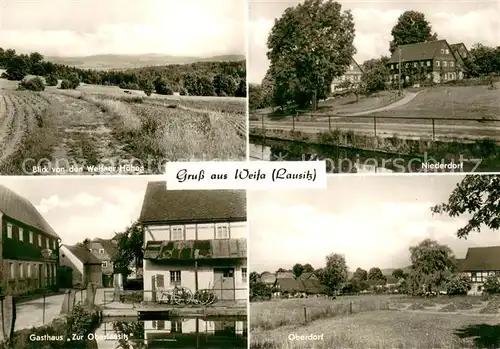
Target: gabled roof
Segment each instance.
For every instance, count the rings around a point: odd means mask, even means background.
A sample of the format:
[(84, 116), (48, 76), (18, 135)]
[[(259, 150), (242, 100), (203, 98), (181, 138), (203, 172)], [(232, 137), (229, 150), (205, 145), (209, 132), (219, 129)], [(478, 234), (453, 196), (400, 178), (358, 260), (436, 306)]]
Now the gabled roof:
[(102, 263), (101, 261), (90, 253), (87, 248), (77, 245), (72, 246), (68, 245), (62, 245), (64, 246), (79, 260), (84, 264), (97, 264), (101, 265)]
[(313, 274), (315, 273), (309, 272), (304, 272), (306, 273), (302, 273), (298, 278), (303, 280), (310, 279), (310, 278), (314, 279), (317, 277)]
[(462, 43), (449, 44), (451, 45), (449, 45), (450, 47), (453, 51), (457, 51), (460, 47), (463, 47), (468, 53), (468, 50), (464, 43), (460, 42)]
[(214, 239), (210, 240), (191, 240), (169, 241), (148, 241), (144, 254), (144, 259), (169, 260), (188, 260), (211, 259), (220, 259), (243, 258), (247, 258), (247, 248), (246, 239)]
[(280, 272), (276, 273), (276, 278), (294, 278), (294, 276), (293, 272)]
[[(361, 66), (361, 65), (358, 64), (354, 59), (353, 57), (351, 60), (351, 65), (352, 65), (358, 68), (361, 73), (363, 73), (364, 72)], [(346, 71), (346, 74), (351, 71), (348, 71), (350, 70)]]
[(114, 255), (117, 249), (117, 248), (115, 244), (111, 239), (103, 239), (97, 238), (91, 241), (94, 242), (99, 243), (108, 255), (109, 255), (112, 259)]
[(55, 238), (60, 238), (53, 229), (30, 201), (4, 186), (0, 184), (0, 212), (14, 219), (39, 230)]
[(489, 246), (487, 247), (477, 247), (469, 248), (467, 252), (466, 257), (460, 264), (462, 271), (500, 271), (500, 246)]
[(305, 292), (304, 286), (303, 285), (300, 281), (293, 278), (277, 278), (276, 282), (276, 286), (280, 286), (279, 287), (280, 292), (286, 292), (290, 293), (297, 292)]
[(142, 223), (186, 221), (197, 222), (225, 221), (229, 220), (240, 221), (246, 221), (247, 217), (246, 202), (246, 190), (167, 190), (165, 182), (149, 182), (147, 187), (139, 220)]
[(437, 40), (433, 41), (403, 45), (399, 46), (394, 52), (387, 64), (399, 63), (399, 52), (401, 49), (401, 61), (406, 62), (426, 60), (431, 60), (435, 58), (438, 54), (443, 44), (443, 43), (447, 45), (452, 53), (454, 52), (448, 44), (446, 40)]

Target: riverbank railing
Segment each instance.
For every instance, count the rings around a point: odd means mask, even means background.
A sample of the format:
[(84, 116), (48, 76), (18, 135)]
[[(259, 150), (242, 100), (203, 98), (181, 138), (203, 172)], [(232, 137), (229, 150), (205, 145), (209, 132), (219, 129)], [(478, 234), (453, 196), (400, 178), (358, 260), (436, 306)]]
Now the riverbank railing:
[[(437, 117), (401, 117), (395, 116), (347, 115), (327, 113), (318, 113), (298, 111), (294, 114), (280, 117), (272, 117), (267, 113), (250, 113), (249, 118), (250, 132), (252, 128), (261, 130), (265, 133), (266, 130), (288, 130), (294, 132), (303, 130), (305, 125), (308, 128), (317, 127), (318, 133), (322, 130), (330, 132), (337, 130), (342, 130), (373, 135), (375, 137), (388, 132), (383, 132), (384, 126), (399, 127), (399, 129), (390, 133), (396, 137), (401, 129), (410, 129), (413, 125), (419, 128), (428, 130), (427, 137), (428, 135), (433, 142), (438, 134), (451, 138), (450, 133), (453, 133), (455, 125), (462, 129), (460, 133), (464, 135), (456, 138), (467, 139), (495, 138), (494, 134), (498, 134), (498, 127), (500, 127), (500, 119), (485, 118), (479, 119), (475, 118)], [(467, 134), (467, 126), (471, 129), (477, 129), (477, 136)], [(481, 135), (479, 131), (488, 131), (492, 134)], [(362, 131), (356, 130), (362, 127)], [(412, 131), (402, 131), (408, 133)]]

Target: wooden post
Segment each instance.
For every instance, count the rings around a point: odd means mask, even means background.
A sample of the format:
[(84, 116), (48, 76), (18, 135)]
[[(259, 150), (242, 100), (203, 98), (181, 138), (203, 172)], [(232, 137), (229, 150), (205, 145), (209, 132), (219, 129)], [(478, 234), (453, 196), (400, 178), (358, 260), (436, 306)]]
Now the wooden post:
[(295, 116), (299, 117), (298, 116), (298, 112), (297, 110), (296, 115), (293, 115), (292, 118), (292, 132), (296, 131), (295, 130)]
[(45, 322), (45, 311), (46, 299), (45, 292), (44, 290), (43, 298), (43, 302), (42, 319), (42, 323), (44, 326)]
[(349, 313), (352, 314), (353, 312), (353, 302), (351, 301), (349, 305)]
[(304, 321), (306, 324), (308, 320), (307, 319), (307, 308), (304, 306), (303, 310), (304, 314)]
[(328, 116), (329, 130), (331, 133), (331, 115), (329, 114)]
[(432, 139), (434, 142), (435, 138), (435, 120), (436, 119), (432, 118)]
[(195, 281), (195, 292), (197, 292), (199, 288), (198, 279), (198, 264), (197, 260), (194, 261)]
[(374, 136), (377, 137), (377, 126), (376, 117), (373, 117), (374, 127)]

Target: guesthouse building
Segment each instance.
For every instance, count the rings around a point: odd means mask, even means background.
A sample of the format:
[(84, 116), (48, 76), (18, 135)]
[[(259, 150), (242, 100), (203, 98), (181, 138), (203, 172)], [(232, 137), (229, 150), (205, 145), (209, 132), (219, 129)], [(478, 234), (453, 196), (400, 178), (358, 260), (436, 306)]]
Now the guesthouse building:
[(38, 290), (57, 287), (57, 271), (59, 263), (59, 244), (60, 238), (49, 224), (30, 201), (5, 186), (0, 185), (0, 217), (1, 235), (0, 251), (2, 271), (1, 284), (4, 294), (20, 295)]
[(166, 290), (184, 286), (194, 294), (200, 290), (210, 290), (219, 300), (247, 302), (248, 298), (247, 249), (246, 235), (247, 231), (246, 192), (242, 190), (167, 190), (165, 182), (150, 182), (147, 186), (139, 221), (144, 226), (144, 259), (143, 268), (145, 300), (154, 302), (158, 290)]

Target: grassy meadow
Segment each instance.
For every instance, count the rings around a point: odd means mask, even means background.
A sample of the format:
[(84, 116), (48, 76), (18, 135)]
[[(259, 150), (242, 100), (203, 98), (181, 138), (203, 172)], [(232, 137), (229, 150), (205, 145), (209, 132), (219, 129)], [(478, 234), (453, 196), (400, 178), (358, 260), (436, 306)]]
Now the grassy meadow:
[[(479, 297), (447, 297), (423, 298), (382, 295), (366, 295), (362, 296), (342, 296), (332, 300), (322, 298), (288, 299), (251, 303), (250, 314), (251, 344), (252, 349), (293, 348), (315, 349), (338, 348), (364, 349), (411, 348), (425, 349), (432, 348), (498, 348), (500, 344), (500, 298), (487, 299)], [(293, 341), (289, 338), (289, 334), (306, 335), (324, 335), (320, 340)]]
[(246, 98), (182, 96), (178, 97), (153, 95), (148, 97), (141, 91), (131, 91), (127, 93), (116, 87), (83, 85), (74, 90), (61, 90), (49, 86), (44, 92), (16, 91), (17, 83), (0, 78), (0, 173), (16, 175), (28, 172), (36, 165), (68, 168), (74, 164), (84, 165), (83, 174), (86, 170), (85, 165), (99, 165), (112, 166), (129, 165), (122, 174), (163, 173), (163, 166), (166, 161), (243, 160), (246, 156)]

